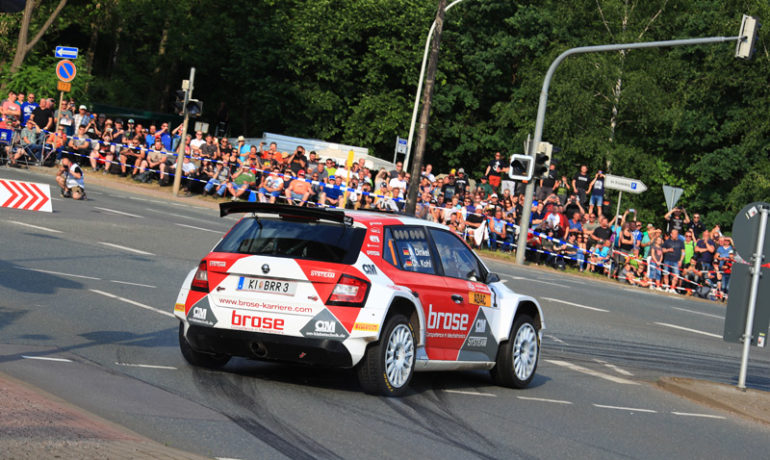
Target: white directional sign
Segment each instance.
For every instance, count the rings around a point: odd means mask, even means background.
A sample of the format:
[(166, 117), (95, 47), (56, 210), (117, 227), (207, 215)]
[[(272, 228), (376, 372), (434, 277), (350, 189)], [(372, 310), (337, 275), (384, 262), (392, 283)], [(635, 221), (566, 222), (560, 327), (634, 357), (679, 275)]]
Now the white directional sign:
[(641, 193), (647, 190), (647, 186), (640, 180), (606, 174), (605, 176), (604, 187), (607, 189), (617, 190), (623, 192), (627, 192), (637, 194)]
[(62, 59), (77, 59), (78, 53), (78, 48), (74, 47), (58, 46), (55, 49), (55, 57)]
[(404, 139), (399, 137), (397, 137), (396, 150), (397, 153), (405, 154), (407, 151), (407, 143), (408, 139)]

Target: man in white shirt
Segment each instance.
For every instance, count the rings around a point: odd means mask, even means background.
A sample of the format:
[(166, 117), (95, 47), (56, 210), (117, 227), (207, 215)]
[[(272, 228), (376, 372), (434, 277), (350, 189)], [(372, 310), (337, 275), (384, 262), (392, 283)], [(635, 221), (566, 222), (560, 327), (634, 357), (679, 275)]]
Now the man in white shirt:
[(61, 160), (60, 167), (56, 177), (56, 180), (61, 189), (61, 193), (62, 197), (70, 197), (76, 200), (82, 200), (86, 198), (84, 187), (84, 175), (81, 169), (77, 163), (73, 163), (68, 157), (63, 156)]

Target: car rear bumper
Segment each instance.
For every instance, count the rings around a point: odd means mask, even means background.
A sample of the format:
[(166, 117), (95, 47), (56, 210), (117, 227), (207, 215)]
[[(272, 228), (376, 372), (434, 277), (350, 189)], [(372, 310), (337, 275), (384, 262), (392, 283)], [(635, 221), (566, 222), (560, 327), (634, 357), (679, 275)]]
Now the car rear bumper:
[(190, 325), (187, 330), (186, 337), (191, 347), (198, 351), (244, 357), (252, 359), (269, 360), (298, 363), (315, 366), (347, 368), (352, 367), (352, 357), (341, 341), (288, 336)]

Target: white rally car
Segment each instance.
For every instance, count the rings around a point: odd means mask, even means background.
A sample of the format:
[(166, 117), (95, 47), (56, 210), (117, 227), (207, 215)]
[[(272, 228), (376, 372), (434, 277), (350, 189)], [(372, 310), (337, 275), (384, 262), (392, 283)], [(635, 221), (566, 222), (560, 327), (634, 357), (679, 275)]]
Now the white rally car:
[(232, 356), (345, 368), (355, 367), (363, 389), (371, 394), (400, 395), (406, 390), (414, 371), (488, 369), (498, 384), (519, 388), (529, 385), (536, 371), (544, 322), (542, 311), (536, 299), (515, 293), (502, 283), (459, 237), (442, 225), (396, 214), (332, 210), (281, 205), (233, 202), (220, 204), (220, 214), (247, 213), (185, 279), (173, 312), (180, 319), (179, 340), (182, 354), (190, 364), (212, 368), (224, 366)]

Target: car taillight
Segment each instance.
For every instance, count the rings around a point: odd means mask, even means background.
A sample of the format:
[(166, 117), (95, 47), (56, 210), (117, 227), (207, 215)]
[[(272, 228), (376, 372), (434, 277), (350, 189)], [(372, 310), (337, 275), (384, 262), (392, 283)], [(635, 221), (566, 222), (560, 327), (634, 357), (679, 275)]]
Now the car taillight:
[(363, 307), (367, 296), (370, 285), (367, 281), (348, 275), (342, 275), (333, 290), (327, 302), (328, 305), (341, 306), (346, 306)]
[(198, 269), (195, 274), (191, 285), (191, 289), (195, 291), (209, 292), (209, 288), (207, 270), (207, 265), (205, 260), (200, 262), (200, 264)]

